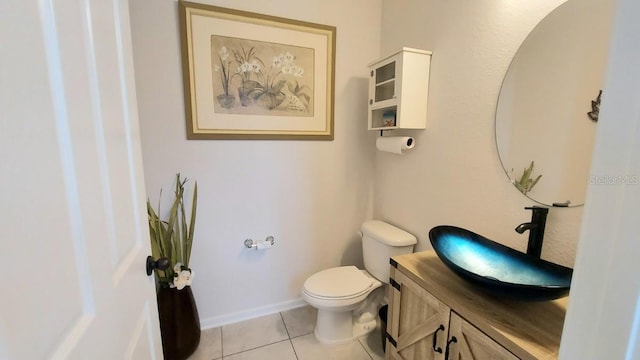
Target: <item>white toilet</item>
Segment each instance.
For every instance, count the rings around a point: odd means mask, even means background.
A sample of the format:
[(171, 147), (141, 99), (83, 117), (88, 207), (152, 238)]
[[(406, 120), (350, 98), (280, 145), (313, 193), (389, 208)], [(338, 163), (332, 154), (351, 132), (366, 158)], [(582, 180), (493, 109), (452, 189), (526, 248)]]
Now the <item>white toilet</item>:
[[(312, 275), (305, 281), (302, 292), (303, 299), (318, 310), (315, 335), (319, 342), (330, 345), (348, 342), (373, 330), (376, 326), (376, 318), (378, 306), (384, 296), (381, 286), (389, 282), (389, 258), (396, 255), (411, 253), (417, 241), (416, 237), (398, 228), (379, 220), (372, 220), (364, 223), (361, 228), (365, 270), (360, 270), (354, 266), (345, 266), (326, 269)], [(381, 287), (379, 291), (373, 291)]]

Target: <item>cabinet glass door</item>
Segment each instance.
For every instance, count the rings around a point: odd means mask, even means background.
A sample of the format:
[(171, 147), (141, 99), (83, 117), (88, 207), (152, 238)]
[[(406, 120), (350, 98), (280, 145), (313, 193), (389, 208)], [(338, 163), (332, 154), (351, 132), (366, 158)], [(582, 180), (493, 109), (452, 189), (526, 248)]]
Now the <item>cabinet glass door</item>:
[(375, 102), (377, 102), (392, 99), (395, 94), (395, 68), (396, 62), (394, 61), (381, 67), (376, 69), (375, 80)]

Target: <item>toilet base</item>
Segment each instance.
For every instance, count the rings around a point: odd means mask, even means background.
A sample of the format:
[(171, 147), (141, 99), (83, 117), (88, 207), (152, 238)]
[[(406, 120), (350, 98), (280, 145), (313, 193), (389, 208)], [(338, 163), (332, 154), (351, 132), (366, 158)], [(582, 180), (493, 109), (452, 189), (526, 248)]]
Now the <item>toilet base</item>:
[(375, 329), (377, 324), (375, 316), (368, 312), (356, 317), (352, 311), (347, 311), (337, 312), (324, 309), (318, 309), (318, 313), (316, 325), (314, 332), (316, 339), (321, 343), (327, 345), (336, 345), (346, 343), (365, 335)]

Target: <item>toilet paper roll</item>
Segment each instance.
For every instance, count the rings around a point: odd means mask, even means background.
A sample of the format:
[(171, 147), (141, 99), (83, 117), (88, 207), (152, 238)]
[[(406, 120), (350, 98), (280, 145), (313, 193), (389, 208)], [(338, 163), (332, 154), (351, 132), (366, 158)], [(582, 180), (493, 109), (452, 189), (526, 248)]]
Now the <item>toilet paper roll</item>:
[(272, 245), (270, 242), (263, 240), (258, 240), (257, 243), (257, 250), (261, 250), (268, 249), (272, 247)]
[(415, 146), (415, 142), (412, 137), (390, 136), (384, 137), (379, 137), (376, 142), (376, 146), (378, 150), (403, 155), (403, 151), (411, 149)]

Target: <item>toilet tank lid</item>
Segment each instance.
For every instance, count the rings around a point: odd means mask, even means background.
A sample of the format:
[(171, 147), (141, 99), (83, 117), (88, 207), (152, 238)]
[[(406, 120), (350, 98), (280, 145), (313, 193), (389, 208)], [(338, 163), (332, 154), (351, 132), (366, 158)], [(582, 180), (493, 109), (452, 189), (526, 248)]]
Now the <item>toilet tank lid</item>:
[(379, 220), (372, 220), (363, 223), (361, 229), (364, 236), (370, 237), (380, 242), (390, 246), (407, 246), (416, 244), (417, 240), (415, 236), (405, 231), (387, 223)]

